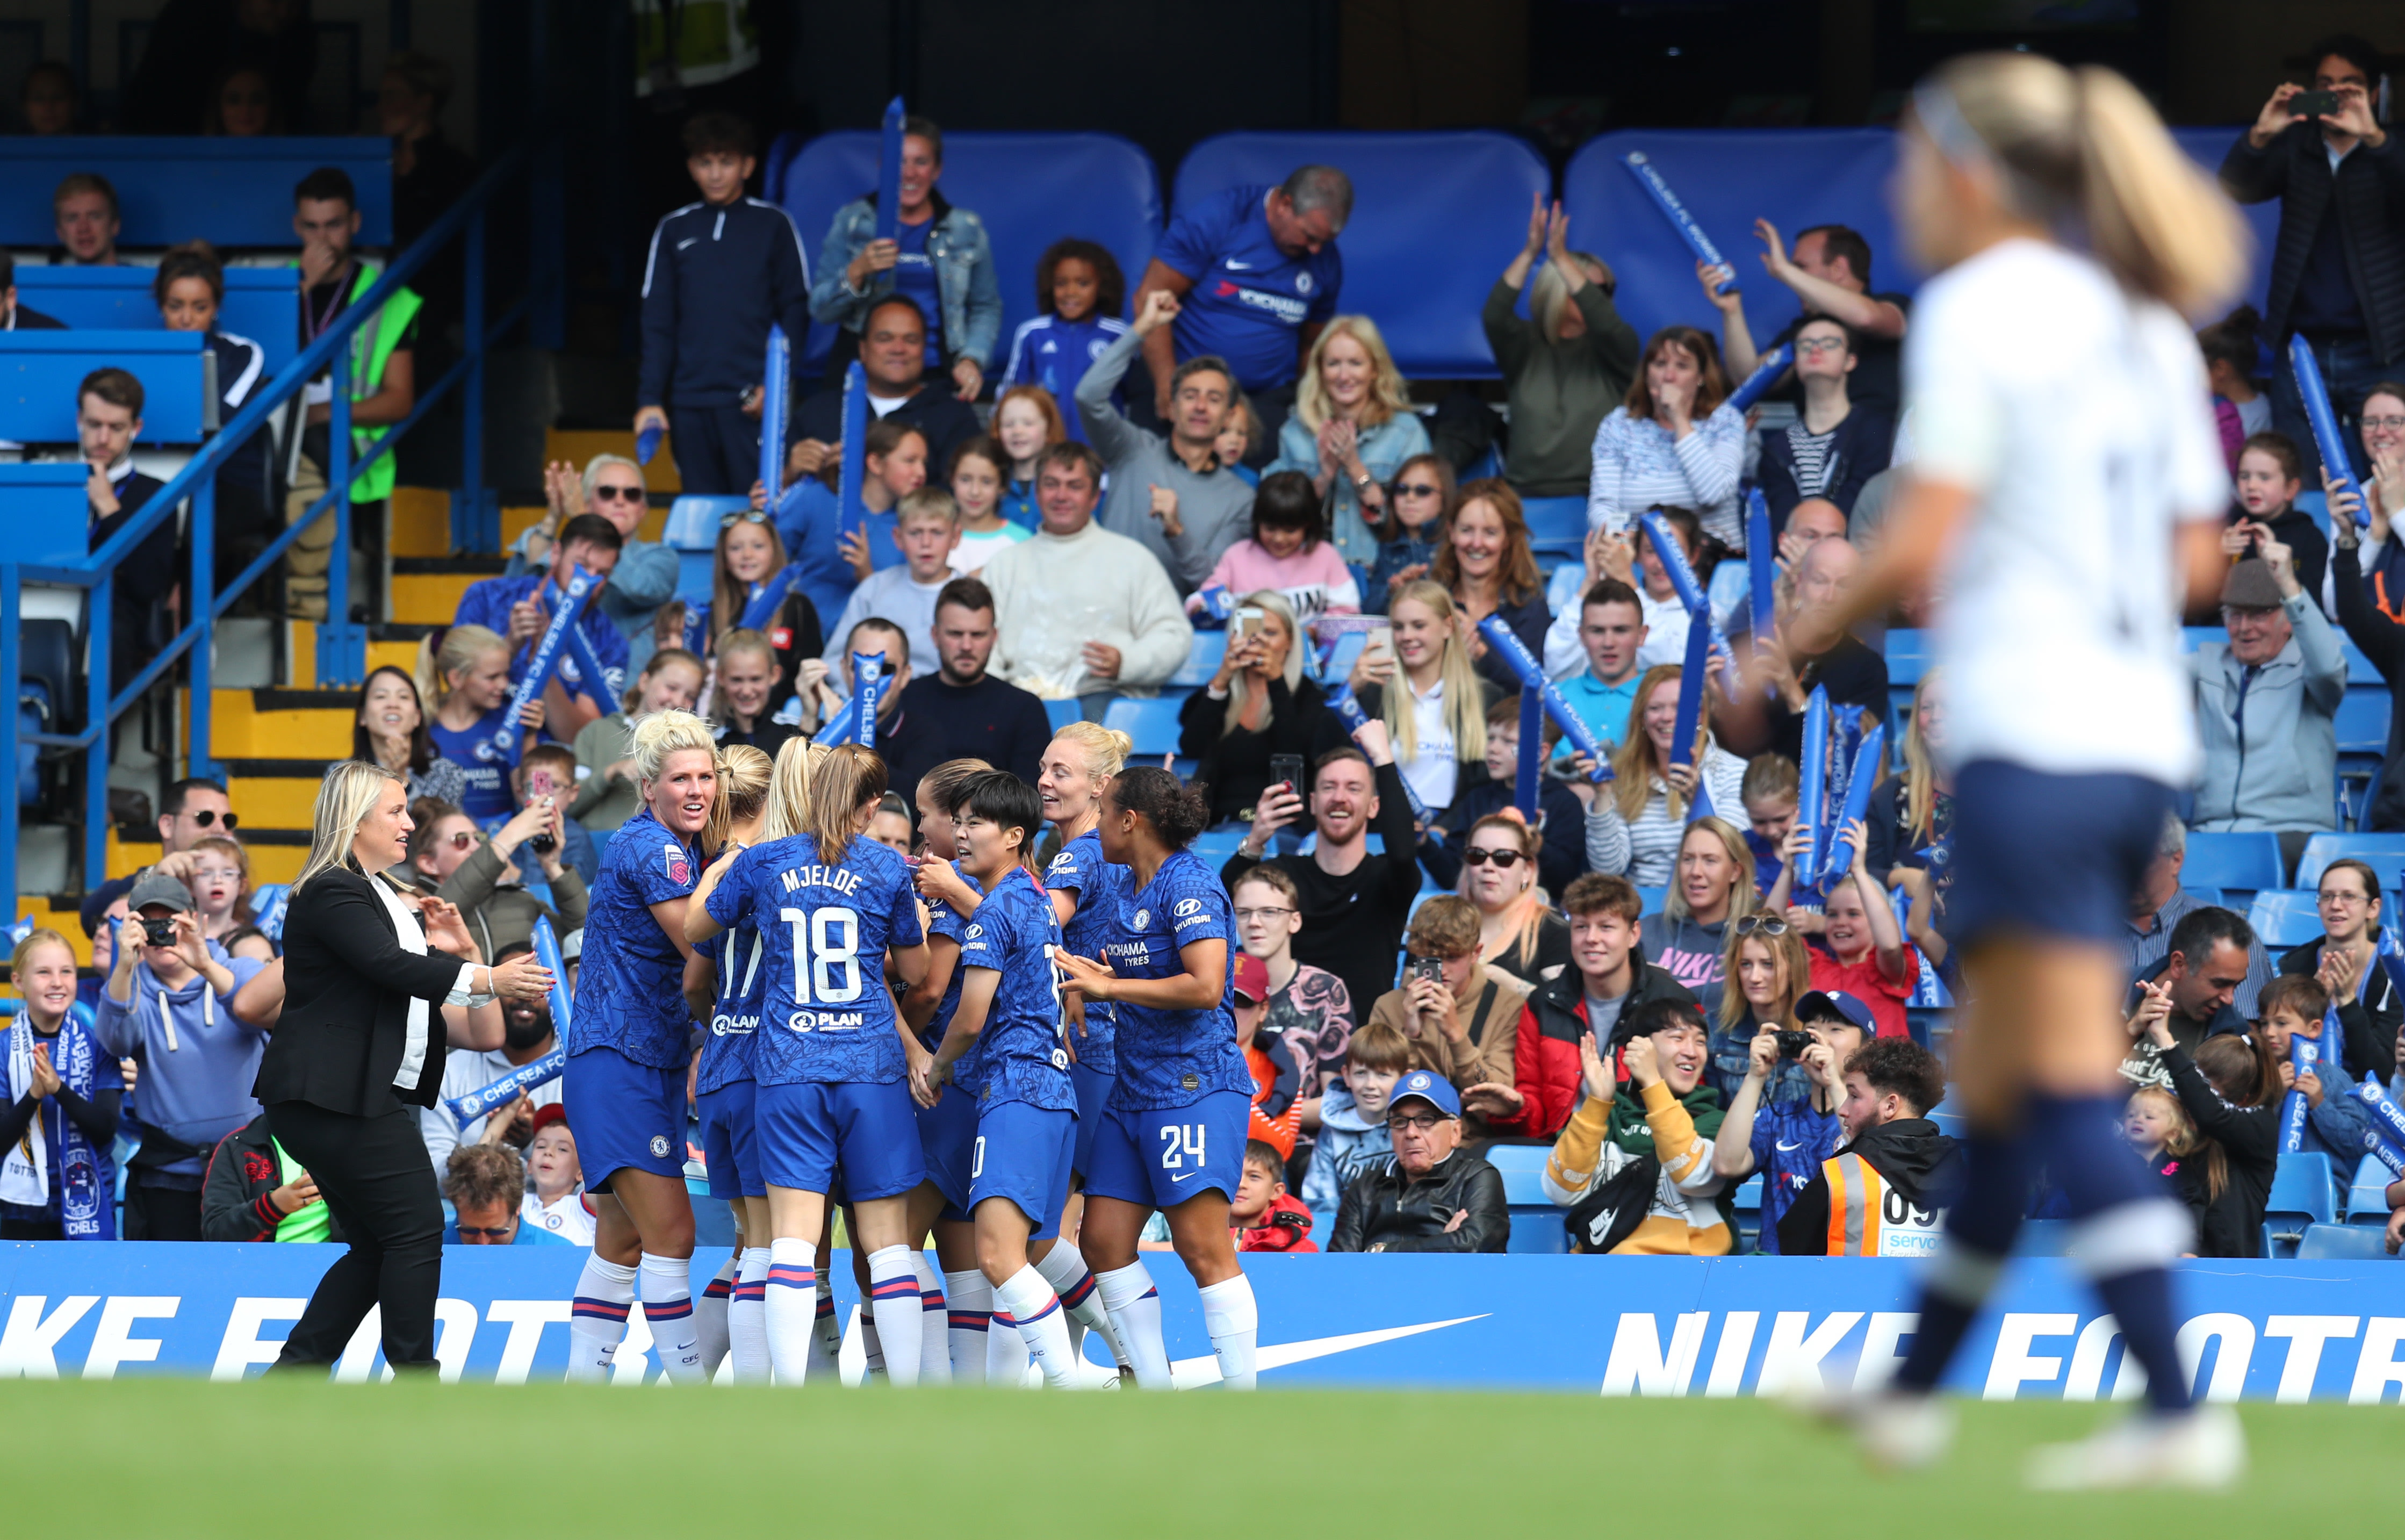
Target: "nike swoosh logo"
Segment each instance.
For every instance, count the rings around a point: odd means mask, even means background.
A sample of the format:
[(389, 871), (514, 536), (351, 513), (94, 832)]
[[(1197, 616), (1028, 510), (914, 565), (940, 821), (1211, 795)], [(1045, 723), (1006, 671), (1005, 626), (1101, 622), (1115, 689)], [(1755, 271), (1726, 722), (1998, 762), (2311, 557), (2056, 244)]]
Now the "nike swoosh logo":
[[(1257, 1371), (1267, 1371), (1487, 1318), (1483, 1314), (1259, 1347), (1256, 1358)], [(1218, 1383), (1221, 1378), (1216, 1356), (1207, 1354), (1175, 1361), (1172, 1365), (1174, 1388), (1183, 1391)]]
[(1775, 1148), (1778, 1152), (1789, 1152), (1800, 1150), (1802, 1147), (1800, 1143), (1780, 1141), (1777, 1143)]
[(1250, 262), (1233, 259), (1226, 259), (1223, 263), (1224, 267), (1231, 271), (1243, 271), (1249, 270), (1254, 266)]
[(1200, 1174), (1191, 1172), (1171, 1177), (1173, 1184), (1179, 1183)]

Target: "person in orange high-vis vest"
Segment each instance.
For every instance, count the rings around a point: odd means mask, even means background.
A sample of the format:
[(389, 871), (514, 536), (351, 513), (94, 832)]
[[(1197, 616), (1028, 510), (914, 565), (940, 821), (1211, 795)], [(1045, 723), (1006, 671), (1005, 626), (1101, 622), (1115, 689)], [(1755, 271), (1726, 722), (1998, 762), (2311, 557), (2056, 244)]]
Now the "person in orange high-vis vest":
[(1960, 1185), (1961, 1163), (1955, 1142), (1924, 1115), (1945, 1094), (1943, 1070), (1934, 1056), (1908, 1038), (1874, 1038), (1847, 1059), (1839, 1117), (1848, 1139), (1779, 1219), (1777, 1232), (1779, 1250), (1790, 1255), (1923, 1257), (1934, 1254), (1946, 1208)]

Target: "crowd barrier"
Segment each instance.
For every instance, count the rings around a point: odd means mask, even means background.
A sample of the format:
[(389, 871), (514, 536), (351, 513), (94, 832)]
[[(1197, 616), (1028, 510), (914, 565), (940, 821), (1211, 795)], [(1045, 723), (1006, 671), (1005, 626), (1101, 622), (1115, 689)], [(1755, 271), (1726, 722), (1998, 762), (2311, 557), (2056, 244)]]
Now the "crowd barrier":
[(363, 247), (387, 247), (393, 239), (389, 140), (380, 136), (278, 136), (249, 139), (191, 136), (10, 136), (0, 137), (0, 246), (41, 251), (57, 244), (51, 200), (58, 183), (74, 172), (98, 173), (107, 177), (118, 195), (121, 220), (119, 244), (130, 247), (161, 247), (198, 238), (223, 247), (298, 247), (292, 226), (294, 188), (311, 170), (335, 166), (348, 174), (358, 192)]
[[(1531, 1256), (1267, 1256), (1245, 1259), (1259, 1301), (1264, 1385), (1523, 1390), (1638, 1395), (1753, 1395), (1889, 1373), (1912, 1328), (1913, 1262), (1760, 1257), (1716, 1261)], [(0, 1378), (160, 1373), (238, 1379), (267, 1363), (336, 1249), (325, 1246), (17, 1243), (0, 1246)], [(2405, 1267), (2379, 1263), (2182, 1264), (2183, 1348), (2201, 1393), (2213, 1399), (2380, 1402), (2405, 1386)], [(2064, 1262), (2025, 1258), (2012, 1264), (1992, 1311), (1970, 1336), (1951, 1384), (1986, 1399), (2099, 1399), (2137, 1394), (2140, 1378), (2124, 1367), (2117, 1331)], [(452, 1248), (445, 1254), (437, 1349), (446, 1378), (512, 1382), (556, 1378), (565, 1364), (569, 1299), (584, 1254), (573, 1247)], [(1152, 1261), (1180, 1389), (1217, 1380), (1193, 1284), (1166, 1256)], [(834, 1265), (851, 1378), (858, 1377), (857, 1294), (847, 1257)], [(628, 1381), (656, 1376), (639, 1309), (616, 1374)], [(373, 1316), (336, 1373), (355, 1380), (377, 1372)], [(705, 1248), (695, 1256), (694, 1278), (708, 1278), (726, 1253)]]

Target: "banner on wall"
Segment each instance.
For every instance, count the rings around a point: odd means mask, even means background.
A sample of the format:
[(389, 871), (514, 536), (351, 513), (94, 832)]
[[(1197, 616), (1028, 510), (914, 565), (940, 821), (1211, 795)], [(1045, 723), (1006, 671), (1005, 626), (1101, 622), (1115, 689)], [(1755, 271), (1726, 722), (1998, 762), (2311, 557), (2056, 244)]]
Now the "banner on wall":
[[(1247, 1257), (1259, 1305), (1264, 1382), (1371, 1389), (1502, 1389), (1618, 1395), (1754, 1395), (1891, 1374), (1912, 1333), (1913, 1262), (1753, 1257), (1711, 1262), (1524, 1255), (1389, 1256)], [(335, 1249), (323, 1246), (20, 1243), (0, 1245), (0, 1378), (106, 1378), (137, 1372), (241, 1379), (268, 1364)], [(2184, 1264), (2182, 1349), (2201, 1394), (2213, 1399), (2380, 1403), (2405, 1390), (2405, 1265), (2377, 1263)], [(2136, 1396), (2144, 1377), (2124, 1360), (2117, 1328), (2061, 1261), (2019, 1260), (1955, 1368), (1955, 1389), (1990, 1399), (2106, 1399)], [(514, 1383), (563, 1374), (570, 1294), (584, 1253), (570, 1248), (451, 1248), (445, 1254), (437, 1348), (444, 1378)], [(1181, 1390), (1217, 1379), (1191, 1280), (1166, 1256), (1153, 1268)], [(615, 1374), (622, 1382), (657, 1378), (639, 1307)], [(847, 1260), (834, 1266), (847, 1333), (847, 1379), (859, 1378), (857, 1301)], [(335, 1374), (356, 1381), (381, 1373), (372, 1315)], [(708, 1277), (725, 1253), (704, 1249), (694, 1259), (696, 1278)]]

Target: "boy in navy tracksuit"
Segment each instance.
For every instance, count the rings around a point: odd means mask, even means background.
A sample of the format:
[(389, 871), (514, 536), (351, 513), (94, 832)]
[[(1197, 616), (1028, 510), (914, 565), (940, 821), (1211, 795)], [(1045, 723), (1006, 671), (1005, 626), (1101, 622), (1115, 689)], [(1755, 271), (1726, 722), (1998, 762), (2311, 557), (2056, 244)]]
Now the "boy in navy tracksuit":
[(665, 217), (655, 230), (646, 264), (642, 292), (642, 355), (635, 430), (666, 429), (685, 493), (742, 495), (757, 478), (763, 361), (770, 324), (782, 324), (798, 358), (809, 324), (807, 261), (797, 231), (782, 209), (742, 192), (756, 166), (749, 127), (728, 114), (705, 112), (684, 128), (688, 169), (705, 197)]

